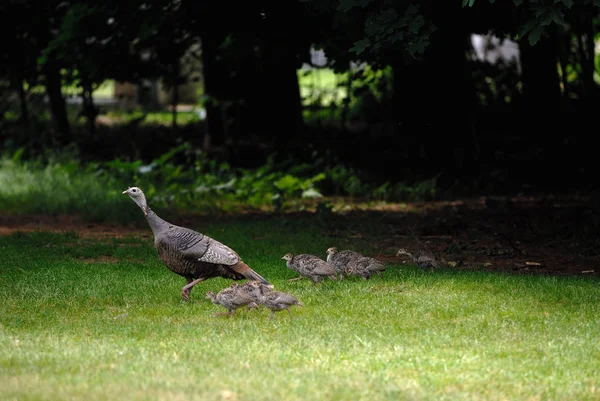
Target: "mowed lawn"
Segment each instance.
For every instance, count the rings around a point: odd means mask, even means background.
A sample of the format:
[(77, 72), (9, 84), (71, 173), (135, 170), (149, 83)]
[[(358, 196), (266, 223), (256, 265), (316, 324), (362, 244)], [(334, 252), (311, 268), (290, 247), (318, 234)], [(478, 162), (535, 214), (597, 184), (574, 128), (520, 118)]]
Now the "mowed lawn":
[(72, 233), (21, 233), (0, 237), (0, 392), (2, 400), (255, 400), (600, 400), (600, 288), (598, 279), (528, 276), (445, 270), (434, 272), (421, 271), (411, 264), (390, 264), (382, 278), (327, 280), (320, 289), (306, 280), (287, 282), (295, 276), (280, 258), (287, 252), (324, 255), (328, 246), (349, 247), (374, 255), (368, 239), (328, 238), (322, 226), (309, 220), (275, 219), (213, 223), (195, 228), (235, 248), (246, 262), (280, 289), (298, 297), (306, 306), (293, 308), (294, 321), (283, 311), (270, 322), (268, 309), (239, 310), (235, 317), (213, 317), (212, 313), (225, 311), (205, 298), (206, 290), (217, 292), (231, 283), (225, 279), (213, 279), (196, 285), (187, 304), (178, 295), (185, 280), (168, 271), (153, 251), (149, 228), (147, 237), (91, 239)]

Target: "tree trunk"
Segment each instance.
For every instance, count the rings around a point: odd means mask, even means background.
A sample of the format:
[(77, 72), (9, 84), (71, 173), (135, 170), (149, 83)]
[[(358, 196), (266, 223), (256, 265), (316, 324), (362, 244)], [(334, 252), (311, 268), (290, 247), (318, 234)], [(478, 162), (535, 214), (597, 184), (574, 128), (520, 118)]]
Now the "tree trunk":
[(433, 2), (427, 12), (438, 29), (430, 37), (431, 44), (419, 61), (398, 55), (392, 64), (393, 74), (393, 93), (394, 113), (399, 141), (415, 164), (430, 172), (436, 172), (441, 169), (453, 173), (473, 171), (473, 164), (478, 157), (478, 151), (474, 128), (470, 117), (474, 110), (476, 96), (471, 76), (466, 74), (466, 48), (469, 33), (459, 24), (455, 23), (461, 11), (460, 5), (449, 2)]
[(287, 34), (280, 37), (270, 37), (262, 42), (261, 50), (250, 71), (246, 71), (248, 80), (244, 95), (246, 102), (244, 125), (251, 132), (276, 149), (284, 149), (289, 143), (290, 139), (300, 139), (303, 127), (303, 121), (300, 91), (297, 74), (296, 48), (287, 41)]
[(563, 146), (564, 127), (566, 122), (561, 113), (561, 100), (560, 83), (557, 64), (558, 58), (558, 52), (555, 32), (551, 32), (550, 36), (542, 39), (532, 47), (525, 39), (520, 42), (522, 66), (523, 102), (522, 119), (515, 126), (515, 131), (521, 131), (521, 135), (528, 140), (523, 144), (529, 151), (531, 156), (528, 164), (529, 168), (522, 172), (530, 174), (529, 179), (537, 179), (555, 173), (553, 169), (557, 165), (549, 161), (556, 158), (561, 158), (560, 153)]
[(206, 112), (207, 128), (205, 134), (204, 143), (205, 151), (212, 146), (219, 146), (225, 143), (223, 113), (219, 101), (224, 100), (220, 89), (223, 85), (226, 85), (227, 77), (224, 73), (224, 69), (219, 64), (217, 57), (218, 47), (222, 40), (222, 35), (216, 35), (205, 33), (201, 39), (202, 48), (201, 50), (204, 88), (204, 95), (206, 99), (204, 105)]
[(559, 64), (561, 71), (560, 79), (561, 93), (563, 98), (568, 98), (569, 90), (569, 84), (568, 84), (566, 67), (568, 63), (568, 56), (570, 52), (571, 32), (563, 28), (560, 28), (558, 34), (557, 38), (558, 48), (558, 56)]
[(179, 60), (176, 60), (173, 65), (172, 78), (172, 127), (175, 131), (177, 127), (177, 107), (179, 100), (179, 90), (178, 86), (179, 76)]
[(50, 57), (44, 66), (43, 71), (45, 78), (45, 85), (50, 104), (54, 124), (56, 129), (56, 133), (55, 137), (58, 143), (63, 144), (71, 143), (73, 139), (67, 115), (66, 103), (61, 90), (61, 78), (60, 73), (52, 57)]
[[(45, 78), (45, 84), (46, 92), (48, 96), (53, 120), (56, 131), (55, 140), (61, 144), (71, 143), (73, 139), (67, 115), (66, 103), (61, 90), (62, 85), (59, 66), (56, 61), (54, 54), (49, 54), (41, 72)], [(33, 3), (35, 11), (32, 15), (35, 32), (39, 52), (44, 50), (50, 41), (52, 37), (49, 24), (50, 17), (53, 13), (52, 4), (42, 0), (38, 0)]]
[(554, 36), (550, 38), (543, 38), (536, 44), (532, 46), (525, 41), (520, 42), (523, 71), (522, 78), (523, 82), (524, 102), (528, 112), (539, 113), (550, 113), (557, 112), (560, 107), (560, 88), (557, 67), (557, 52), (555, 39)]
[(561, 102), (560, 83), (557, 66), (558, 57), (555, 34), (548, 38), (543, 38), (536, 44), (532, 46), (524, 40), (520, 43), (521, 52), (523, 92), (524, 118), (528, 123), (522, 126), (532, 143), (541, 143), (541, 139), (545, 138), (548, 132), (556, 132), (556, 125), (559, 115)]
[(23, 86), (24, 82), (22, 79), (17, 79), (15, 83), (19, 98), (20, 106), (20, 119), (24, 124), (28, 131), (29, 125), (29, 113), (27, 99), (27, 95), (25, 91)]
[(583, 75), (582, 79), (584, 87), (584, 95), (592, 97), (597, 95), (598, 91), (598, 87), (594, 79), (595, 65), (595, 47), (593, 23), (593, 14), (591, 11), (590, 14), (586, 14), (582, 22), (581, 31), (578, 35), (580, 41), (583, 45), (581, 49), (582, 55), (580, 62), (582, 66), (582, 71)]
[[(340, 118), (340, 125), (341, 129), (345, 132), (347, 131), (348, 120), (348, 116), (350, 111), (350, 106), (352, 98), (352, 84), (354, 75), (354, 71), (352, 67), (352, 62), (349, 62), (347, 71), (346, 92), (347, 90), (346, 98), (343, 99), (343, 104), (341, 113)], [(331, 117), (334, 117), (333, 112)]]
[(86, 80), (82, 80), (82, 98), (83, 114), (86, 118), (87, 125), (89, 134), (91, 138), (95, 138), (96, 130), (96, 118), (98, 114), (98, 110), (95, 106), (93, 100), (93, 91), (91, 86)]

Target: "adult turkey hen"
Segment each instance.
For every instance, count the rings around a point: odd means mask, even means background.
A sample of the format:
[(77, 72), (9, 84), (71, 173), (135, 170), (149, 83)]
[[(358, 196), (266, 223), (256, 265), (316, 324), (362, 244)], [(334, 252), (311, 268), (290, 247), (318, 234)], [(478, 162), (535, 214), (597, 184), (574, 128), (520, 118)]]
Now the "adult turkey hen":
[(242, 261), (238, 254), (229, 247), (214, 239), (191, 229), (174, 225), (160, 218), (148, 205), (145, 195), (139, 187), (130, 187), (122, 193), (127, 194), (142, 210), (154, 236), (154, 245), (161, 259), (170, 270), (186, 279), (187, 283), (181, 290), (181, 295), (185, 301), (189, 301), (189, 296), (194, 285), (211, 278), (220, 277), (236, 280), (257, 280), (269, 285), (270, 283)]

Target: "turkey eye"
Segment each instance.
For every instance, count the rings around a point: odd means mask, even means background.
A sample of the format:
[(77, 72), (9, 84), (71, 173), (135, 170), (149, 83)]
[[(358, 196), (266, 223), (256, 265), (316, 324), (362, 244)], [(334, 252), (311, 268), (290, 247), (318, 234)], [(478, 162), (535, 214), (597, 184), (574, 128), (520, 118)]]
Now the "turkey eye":
[(132, 192), (136, 193), (134, 192), (138, 191), (136, 189), (132, 189)]

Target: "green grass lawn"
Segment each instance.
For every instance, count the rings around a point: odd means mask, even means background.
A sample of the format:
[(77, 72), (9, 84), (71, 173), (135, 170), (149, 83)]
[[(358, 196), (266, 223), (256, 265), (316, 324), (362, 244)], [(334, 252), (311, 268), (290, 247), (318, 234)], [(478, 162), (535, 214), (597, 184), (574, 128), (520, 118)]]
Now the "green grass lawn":
[(599, 376), (600, 288), (594, 279), (510, 275), (460, 271), (423, 272), (410, 265), (390, 265), (383, 278), (326, 281), (320, 289), (307, 281), (287, 282), (296, 274), (286, 268), (281, 256), (288, 252), (324, 255), (327, 246), (350, 247), (370, 253), (369, 240), (328, 239), (325, 227), (312, 220), (281, 218), (249, 221), (235, 220), (195, 228), (234, 247), (246, 262), (280, 289), (298, 297), (306, 306), (293, 308), (294, 321), (283, 311), (269, 322), (269, 310), (240, 311), (234, 317), (213, 317), (211, 313), (225, 311), (204, 298), (207, 290), (218, 291), (231, 283), (225, 279), (213, 279), (196, 285), (189, 304), (181, 301), (179, 291), (185, 280), (165, 269), (153, 249), (149, 228), (147, 237), (100, 240), (79, 237), (75, 234), (21, 233), (0, 237), (0, 392), (2, 400), (380, 400), (600, 400)]

